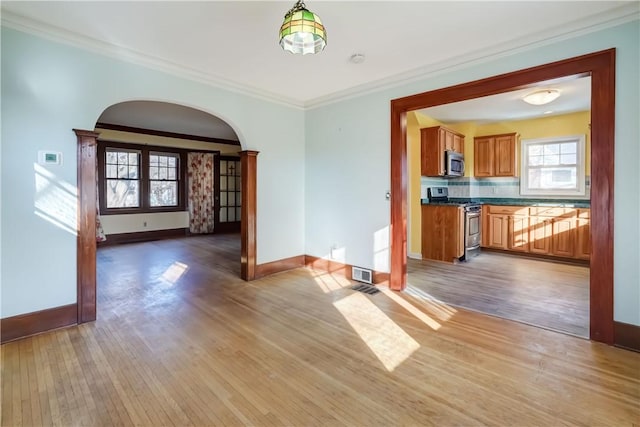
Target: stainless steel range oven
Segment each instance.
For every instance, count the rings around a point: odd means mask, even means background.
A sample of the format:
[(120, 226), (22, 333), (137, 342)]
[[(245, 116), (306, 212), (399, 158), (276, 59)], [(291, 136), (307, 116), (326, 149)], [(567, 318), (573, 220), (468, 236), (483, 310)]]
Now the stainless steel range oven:
[(448, 195), (448, 188), (444, 187), (429, 187), (428, 194), (429, 203), (449, 204), (463, 207), (465, 212), (464, 230), (459, 230), (464, 234), (465, 248), (464, 254), (459, 261), (465, 261), (479, 254), (481, 247), (482, 231), (481, 208), (480, 204), (462, 199), (450, 199)]
[(465, 252), (464, 256), (466, 260), (472, 257), (477, 256), (480, 251), (481, 244), (482, 230), (481, 209), (481, 205), (472, 203), (464, 207), (465, 211)]

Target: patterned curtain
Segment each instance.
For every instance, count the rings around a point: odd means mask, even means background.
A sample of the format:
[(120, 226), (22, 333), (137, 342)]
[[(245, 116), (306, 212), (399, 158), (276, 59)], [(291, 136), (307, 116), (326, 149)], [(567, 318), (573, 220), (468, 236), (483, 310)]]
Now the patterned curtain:
[(196, 234), (203, 234), (213, 232), (214, 226), (214, 172), (213, 168), (214, 162), (214, 158), (213, 153), (202, 153), (190, 152), (188, 155), (188, 185), (189, 193), (188, 197), (190, 220), (190, 232)]

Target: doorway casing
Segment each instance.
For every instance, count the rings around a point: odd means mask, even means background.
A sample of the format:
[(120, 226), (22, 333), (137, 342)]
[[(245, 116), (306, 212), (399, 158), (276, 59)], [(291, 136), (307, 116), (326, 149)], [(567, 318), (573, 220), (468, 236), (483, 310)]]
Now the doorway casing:
[(471, 82), (397, 99), (391, 101), (391, 197), (390, 288), (396, 290), (404, 290), (407, 283), (407, 169), (406, 114), (410, 111), (497, 94), (530, 87), (540, 82), (568, 76), (591, 76), (591, 138), (592, 143), (591, 186), (591, 242), (592, 246), (590, 276), (590, 339), (610, 344), (614, 344), (613, 291), (613, 227), (614, 213), (613, 202), (615, 114), (615, 49), (610, 49)]
[[(97, 140), (99, 133), (93, 131), (74, 129), (77, 139), (78, 224), (77, 249), (77, 324), (96, 320), (97, 304), (96, 249), (97, 251), (96, 234), (97, 194), (96, 172), (97, 168)], [(246, 281), (255, 280), (256, 262), (256, 211), (257, 151), (239, 151), (242, 167), (241, 185), (242, 189), (241, 252), (241, 277)]]

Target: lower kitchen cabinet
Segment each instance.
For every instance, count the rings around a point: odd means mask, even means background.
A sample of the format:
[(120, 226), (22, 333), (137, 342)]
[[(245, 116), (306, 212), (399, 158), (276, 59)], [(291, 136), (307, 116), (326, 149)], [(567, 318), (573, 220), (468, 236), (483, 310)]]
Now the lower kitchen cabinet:
[(590, 229), (590, 209), (578, 209), (578, 216), (576, 226), (577, 239), (576, 254), (576, 258), (583, 259), (590, 259), (591, 250)]
[(512, 251), (525, 252), (529, 252), (529, 217), (522, 215), (513, 215), (508, 217), (508, 249)]
[(485, 246), (498, 249), (526, 252), (528, 248), (528, 208), (509, 206), (495, 206), (485, 205), (483, 212), (487, 217), (484, 230), (487, 235), (485, 242)]
[(530, 238), (529, 249), (530, 253), (549, 255), (551, 252), (552, 220), (548, 218), (544, 217), (531, 216), (529, 219), (529, 234)]
[(464, 208), (457, 206), (435, 205), (422, 205), (422, 258), (443, 261), (452, 262), (464, 255), (464, 214)]
[(488, 237), (487, 246), (498, 249), (508, 249), (508, 216), (500, 214), (488, 214), (488, 226), (484, 228)]
[(506, 206), (484, 205), (483, 212), (486, 237), (483, 238), (483, 246), (497, 249), (527, 253), (539, 254), (565, 258), (584, 259), (590, 259), (591, 246), (590, 239), (590, 209)]
[(570, 258), (575, 257), (575, 250), (577, 234), (576, 233), (576, 217), (571, 217), (569, 218), (554, 218), (552, 224), (553, 229), (552, 236), (551, 253), (556, 256)]

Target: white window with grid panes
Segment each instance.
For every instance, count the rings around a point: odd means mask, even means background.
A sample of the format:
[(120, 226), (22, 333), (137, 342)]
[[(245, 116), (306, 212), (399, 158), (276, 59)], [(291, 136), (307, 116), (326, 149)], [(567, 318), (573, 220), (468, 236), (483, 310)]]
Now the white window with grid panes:
[(105, 184), (106, 207), (110, 209), (127, 208), (138, 208), (140, 205), (140, 151), (123, 149), (107, 148), (105, 162)]
[(179, 155), (172, 153), (149, 152), (149, 198), (151, 207), (163, 207), (178, 206)]
[(521, 165), (520, 194), (525, 195), (550, 196), (584, 196), (586, 191), (585, 180), (585, 135), (573, 135), (569, 136), (525, 140), (521, 140)]

